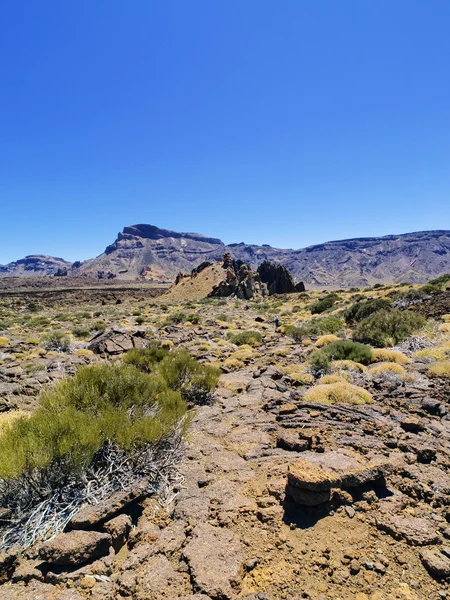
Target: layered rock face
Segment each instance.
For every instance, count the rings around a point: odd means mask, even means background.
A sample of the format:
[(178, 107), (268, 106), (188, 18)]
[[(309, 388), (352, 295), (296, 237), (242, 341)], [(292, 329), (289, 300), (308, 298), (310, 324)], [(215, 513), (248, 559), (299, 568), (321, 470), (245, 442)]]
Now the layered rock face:
[(6, 265), (0, 265), (0, 277), (40, 277), (50, 275), (67, 275), (68, 271), (71, 267), (70, 263), (61, 258), (53, 257), (45, 255), (31, 255), (24, 258)]
[[(110, 278), (114, 276), (121, 280), (144, 279), (159, 282), (172, 282), (180, 271), (187, 273), (205, 261), (212, 263), (219, 260), (226, 253), (230, 253), (234, 260), (243, 262), (254, 269), (266, 261), (285, 266), (295, 279), (310, 285), (325, 286), (338, 288), (367, 286), (377, 283), (398, 283), (402, 282), (421, 283), (450, 271), (450, 231), (443, 230), (429, 231), (369, 238), (359, 238), (329, 242), (296, 250), (274, 248), (265, 244), (260, 246), (242, 243), (225, 245), (220, 239), (193, 233), (184, 233), (172, 231), (145, 224), (126, 226), (114, 242), (98, 257), (74, 264), (52, 257), (36, 255), (0, 267), (0, 277), (43, 275), (53, 275), (60, 269), (69, 275)], [(280, 273), (276, 288), (283, 290), (289, 283)]]

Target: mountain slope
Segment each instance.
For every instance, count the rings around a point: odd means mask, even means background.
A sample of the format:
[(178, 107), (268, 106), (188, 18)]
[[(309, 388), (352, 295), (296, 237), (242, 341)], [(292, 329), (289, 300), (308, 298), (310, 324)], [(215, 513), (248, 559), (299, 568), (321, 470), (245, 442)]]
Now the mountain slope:
[(63, 272), (73, 265), (61, 258), (53, 257), (45, 255), (29, 255), (22, 259), (10, 263), (6, 265), (0, 265), (0, 277), (40, 277), (50, 275), (54, 275), (59, 272)]
[[(272, 248), (267, 245), (258, 246), (243, 243), (226, 245), (219, 239), (192, 233), (182, 233), (158, 228), (152, 225), (138, 224), (125, 228), (100, 256), (86, 261), (79, 266), (74, 265), (69, 271), (72, 276), (113, 277), (122, 280), (131, 280), (143, 278), (160, 282), (173, 280), (179, 271), (187, 273), (204, 261), (215, 262), (229, 251), (235, 259), (239, 259), (255, 268), (264, 260), (285, 264), (297, 280), (309, 285), (336, 287), (357, 287), (379, 283), (395, 283), (404, 282), (421, 283), (450, 271), (450, 231), (429, 231), (369, 238), (359, 238), (327, 242), (298, 250)], [(61, 267), (70, 267), (69, 263), (49, 257), (28, 257), (0, 268), (0, 276), (25, 276), (31, 274), (53, 274), (56, 270), (50, 261), (62, 261)], [(32, 267), (33, 260), (39, 258)]]

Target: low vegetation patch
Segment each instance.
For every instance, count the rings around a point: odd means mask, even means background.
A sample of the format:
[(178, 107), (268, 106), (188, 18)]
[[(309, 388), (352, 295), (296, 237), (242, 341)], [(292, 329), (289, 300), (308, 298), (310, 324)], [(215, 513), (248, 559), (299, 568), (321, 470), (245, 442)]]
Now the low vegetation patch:
[(64, 332), (55, 330), (47, 333), (42, 336), (40, 342), (43, 347), (48, 351), (63, 352), (67, 352), (70, 347), (70, 338)]
[(229, 337), (230, 341), (238, 346), (247, 345), (254, 347), (260, 346), (262, 342), (262, 335), (259, 331), (250, 330), (248, 331), (243, 331), (236, 334), (229, 333)]
[(450, 360), (443, 360), (435, 363), (429, 367), (428, 372), (432, 375), (439, 377), (443, 377), (448, 378), (450, 377)]
[(390, 362), (394, 362), (398, 364), (406, 364), (411, 362), (411, 359), (404, 354), (402, 352), (390, 349), (374, 348), (376, 349), (372, 349), (372, 362), (382, 362), (386, 361)]
[(369, 368), (369, 375), (375, 375), (379, 373), (390, 372), (398, 375), (402, 375), (406, 374), (406, 369), (400, 364), (393, 362), (381, 362)]
[(316, 343), (316, 347), (321, 348), (331, 343), (340, 340), (337, 336), (333, 334), (328, 334), (330, 335), (324, 335), (318, 338), (317, 342)]
[(353, 324), (358, 323), (372, 314), (382, 310), (389, 310), (391, 307), (391, 301), (383, 298), (376, 298), (378, 299), (361, 300), (349, 307), (344, 313), (344, 317), (347, 324)]
[(311, 314), (320, 314), (332, 308), (337, 301), (340, 300), (339, 296), (335, 293), (330, 293), (323, 297), (313, 304), (311, 305), (310, 310)]
[(324, 384), (320, 383), (307, 390), (304, 396), (304, 401), (309, 402), (315, 402), (325, 404), (338, 404), (342, 403), (349, 404), (367, 404), (373, 401), (371, 394), (363, 388), (351, 384), (347, 382), (339, 382), (333, 383), (328, 383)]
[(184, 350), (169, 351), (157, 346), (144, 350), (133, 349), (123, 362), (105, 363), (80, 368), (74, 377), (65, 379), (41, 394), (39, 408), (31, 415), (17, 417), (6, 423), (0, 433), (0, 506), (13, 509), (12, 521), (1, 531), (0, 550), (5, 550), (15, 544), (26, 546), (61, 532), (83, 502), (97, 503), (114, 491), (128, 488), (144, 477), (151, 491), (169, 492), (170, 482), (176, 473), (176, 465), (180, 455), (180, 440), (186, 424), (187, 401), (203, 402), (209, 396), (218, 382), (219, 370), (199, 364)]
[(425, 325), (426, 321), (424, 317), (417, 313), (407, 310), (391, 309), (393, 310), (381, 310), (362, 320), (354, 331), (353, 338), (358, 341), (372, 344), (378, 347), (391, 347), (401, 342), (420, 329)]

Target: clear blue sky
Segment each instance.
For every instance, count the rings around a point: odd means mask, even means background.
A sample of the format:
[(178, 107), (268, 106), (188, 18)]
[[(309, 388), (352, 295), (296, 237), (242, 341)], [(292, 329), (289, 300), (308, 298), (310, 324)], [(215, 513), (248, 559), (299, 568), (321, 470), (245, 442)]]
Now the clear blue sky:
[(33, 253), (45, 253), (73, 260), (97, 256), (125, 225), (147, 223), (181, 231), (195, 231), (233, 242), (244, 241), (296, 248), (332, 239), (450, 228), (450, 1), (444, 0), (3, 0), (0, 4), (0, 264)]

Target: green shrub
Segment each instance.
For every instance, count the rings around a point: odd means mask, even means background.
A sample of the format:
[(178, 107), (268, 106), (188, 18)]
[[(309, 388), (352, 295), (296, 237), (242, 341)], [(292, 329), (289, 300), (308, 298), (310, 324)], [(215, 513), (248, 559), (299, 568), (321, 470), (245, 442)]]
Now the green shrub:
[(166, 318), (166, 323), (169, 324), (180, 324), (186, 321), (187, 317), (186, 313), (185, 313), (181, 311), (176, 311), (178, 312), (173, 313)]
[(250, 331), (245, 331), (234, 334), (229, 333), (229, 338), (231, 342), (239, 346), (242, 345), (247, 344), (254, 347), (261, 345), (262, 341), (262, 335), (259, 331), (248, 330)]
[(78, 472), (88, 466), (96, 452), (107, 443), (112, 443), (124, 450), (131, 451), (148, 443), (155, 443), (170, 433), (186, 411), (186, 406), (178, 392), (170, 389), (162, 377), (142, 373), (132, 365), (122, 364), (103, 364), (80, 368), (73, 378), (63, 380), (53, 388), (42, 395), (39, 408), (33, 415), (13, 422), (0, 437), (0, 478), (8, 479), (19, 477), (23, 474), (45, 469), (56, 461), (63, 461), (68, 472)]
[(90, 330), (88, 327), (82, 326), (77, 326), (72, 329), (72, 333), (75, 338), (80, 339), (86, 338), (90, 336)]
[(146, 348), (134, 348), (126, 353), (123, 358), (123, 361), (128, 364), (135, 366), (142, 371), (147, 373), (151, 372), (155, 369), (155, 365), (159, 363), (168, 355), (169, 351), (168, 349), (163, 347), (159, 344), (155, 343)]
[(40, 342), (43, 347), (47, 350), (65, 352), (69, 351), (70, 343), (70, 339), (64, 332), (60, 331), (50, 331), (42, 336)]
[(187, 313), (186, 316), (186, 321), (188, 321), (194, 324), (199, 324), (201, 320), (201, 316), (197, 313)]
[(362, 320), (358, 325), (353, 335), (353, 339), (363, 342), (370, 343), (378, 347), (391, 347), (401, 342), (425, 325), (426, 321), (424, 317), (414, 312), (406, 310), (393, 309), (389, 311), (383, 309)]
[(313, 304), (311, 305), (310, 310), (312, 314), (320, 314), (327, 310), (331, 309), (339, 298), (339, 296), (335, 293), (330, 293)]
[(101, 320), (98, 320), (93, 323), (91, 331), (96, 331), (101, 332), (105, 331), (106, 327), (106, 325), (105, 321)]
[(344, 317), (347, 324), (351, 324), (359, 322), (374, 313), (380, 310), (389, 310), (391, 307), (391, 302), (386, 299), (378, 298), (380, 299), (374, 299), (363, 301), (358, 301), (347, 309), (344, 314)]
[(183, 399), (194, 404), (204, 404), (210, 400), (212, 392), (216, 387), (220, 373), (218, 369), (200, 364), (184, 349), (170, 351), (157, 344), (144, 349), (135, 348), (127, 353), (124, 358), (125, 362), (134, 366), (143, 372), (150, 373), (162, 378), (169, 388), (182, 394)]
[(137, 325), (141, 325), (145, 322), (145, 318), (142, 316), (139, 316), (135, 317), (135, 322)]
[(327, 345), (319, 351), (326, 354), (330, 360), (350, 360), (365, 365), (371, 364), (372, 356), (372, 352), (370, 347), (364, 344), (358, 342), (354, 342), (350, 340), (338, 340)]
[(308, 361), (311, 372), (316, 378), (320, 377), (330, 372), (331, 368), (330, 360), (327, 354), (321, 350), (319, 350), (312, 353), (309, 357)]
[(446, 287), (446, 286), (450, 281), (450, 274), (444, 274), (434, 279), (429, 281), (428, 283), (432, 285), (437, 286), (441, 289)]
[(311, 321), (307, 322), (300, 326), (296, 326), (290, 325), (285, 328), (284, 332), (291, 337), (297, 342), (299, 342), (305, 337), (326, 335), (327, 334), (335, 334), (342, 330), (344, 323), (342, 319), (332, 315), (326, 317), (313, 319)]
[(177, 350), (169, 353), (159, 364), (157, 371), (164, 379), (170, 388), (180, 392), (185, 401), (195, 404), (205, 404), (210, 400), (211, 392), (215, 389), (220, 375), (220, 371), (213, 367), (203, 365), (199, 363), (185, 350)]

